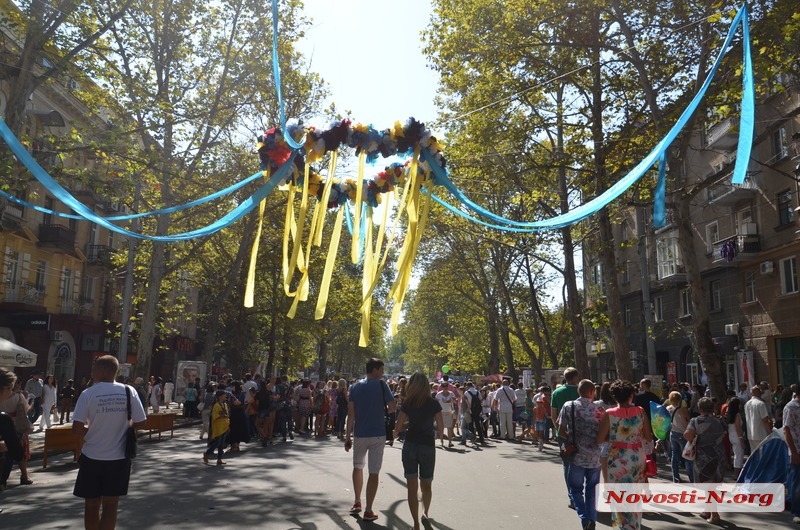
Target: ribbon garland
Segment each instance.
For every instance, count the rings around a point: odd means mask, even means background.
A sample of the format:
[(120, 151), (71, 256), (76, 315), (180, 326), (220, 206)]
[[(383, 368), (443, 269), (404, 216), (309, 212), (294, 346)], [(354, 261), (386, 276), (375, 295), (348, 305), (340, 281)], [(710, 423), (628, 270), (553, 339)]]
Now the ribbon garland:
[[(392, 331), (396, 332), (401, 307), (410, 281), (413, 262), (433, 201), (469, 220), (495, 229), (513, 232), (530, 232), (564, 228), (589, 217), (623, 194), (658, 162), (658, 177), (654, 201), (654, 225), (663, 226), (666, 189), (666, 151), (694, 113), (705, 95), (740, 25), (742, 29), (743, 53), (743, 91), (737, 157), (731, 182), (739, 185), (745, 181), (752, 146), (755, 118), (755, 98), (747, 4), (743, 5), (735, 15), (723, 45), (703, 84), (671, 129), (642, 161), (601, 195), (561, 215), (535, 222), (519, 222), (496, 215), (470, 200), (449, 178), (441, 146), (424, 125), (412, 118), (404, 125), (398, 122), (384, 132), (342, 119), (325, 132), (286, 123), (278, 60), (278, 0), (273, 0), (273, 72), (280, 111), (281, 126), (267, 131), (257, 140), (262, 171), (229, 187), (188, 203), (148, 212), (112, 217), (101, 217), (75, 198), (43, 169), (0, 119), (0, 136), (19, 160), (45, 188), (75, 213), (69, 214), (54, 211), (29, 203), (0, 190), (0, 195), (17, 204), (65, 218), (89, 220), (112, 231), (131, 237), (164, 242), (181, 241), (210, 235), (232, 224), (257, 207), (259, 211), (259, 229), (251, 252), (244, 305), (252, 308), (256, 264), (266, 198), (278, 185), (289, 184), (283, 244), (283, 275), (286, 294), (295, 298), (289, 316), (294, 316), (297, 304), (307, 298), (309, 257), (312, 246), (321, 246), (326, 208), (339, 208), (333, 228), (314, 319), (324, 318), (330, 281), (344, 221), (352, 235), (351, 262), (363, 261), (361, 346), (366, 346), (369, 334), (370, 301), (394, 237), (394, 230), (380, 256), (388, 217), (386, 211), (379, 228), (377, 241), (373, 244), (373, 209), (380, 204), (382, 193), (393, 193), (397, 185), (405, 186), (397, 213), (408, 216), (408, 231), (397, 262), (397, 276), (389, 292), (389, 301), (393, 302)], [(123, 228), (111, 222), (177, 212), (222, 197), (263, 176), (266, 181), (254, 194), (218, 220), (204, 227), (176, 234), (156, 236), (141, 234)], [(358, 178), (339, 181), (334, 178), (337, 151), (342, 144), (354, 148), (359, 158)], [(405, 164), (394, 163), (371, 179), (364, 179), (364, 165), (381, 157), (412, 154), (412, 160)], [(433, 184), (442, 186), (464, 206), (488, 221), (473, 217), (439, 198), (432, 191)], [(312, 170), (309, 164), (319, 160), (329, 152), (331, 157), (327, 181)], [(304, 254), (303, 239), (310, 196), (316, 198)], [(291, 280), (296, 270), (302, 276), (295, 291), (291, 291)], [(300, 207), (295, 218), (294, 201), (299, 189), (301, 194)]]

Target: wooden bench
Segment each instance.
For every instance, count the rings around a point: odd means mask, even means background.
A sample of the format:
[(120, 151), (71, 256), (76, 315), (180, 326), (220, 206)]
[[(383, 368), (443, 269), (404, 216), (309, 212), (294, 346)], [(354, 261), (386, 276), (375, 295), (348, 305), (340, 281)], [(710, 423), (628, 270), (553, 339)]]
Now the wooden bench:
[(174, 434), (174, 428), (175, 414), (171, 413), (153, 413), (148, 415), (146, 421), (141, 425), (137, 427), (137, 430), (147, 431), (149, 440), (154, 432), (158, 433), (158, 438), (160, 441), (162, 432), (170, 431), (170, 438), (172, 438)]
[(80, 452), (83, 444), (83, 437), (79, 436), (72, 431), (72, 424), (67, 425), (60, 425), (51, 427), (45, 430), (45, 436), (43, 454), (43, 468), (47, 467), (48, 452), (58, 450), (69, 450), (74, 452), (74, 461), (77, 461)]

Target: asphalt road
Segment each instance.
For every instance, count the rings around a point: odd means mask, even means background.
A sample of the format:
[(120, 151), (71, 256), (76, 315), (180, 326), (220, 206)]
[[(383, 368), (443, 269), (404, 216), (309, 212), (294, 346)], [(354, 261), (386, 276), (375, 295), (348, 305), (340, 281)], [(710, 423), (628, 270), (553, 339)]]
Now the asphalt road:
[[(408, 529), (411, 525), (402, 468), (400, 443), (386, 449), (380, 485), (374, 508), (380, 519), (368, 523), (348, 513), (353, 500), (351, 477), (351, 456), (335, 438), (319, 439), (295, 436), (295, 441), (266, 448), (243, 444), (241, 455), (226, 457), (227, 467), (203, 466), (201, 454), (206, 442), (199, 441), (196, 427), (175, 430), (175, 438), (140, 442), (140, 456), (135, 460), (129, 495), (121, 500), (118, 529), (256, 528), (261, 529)], [(578, 516), (569, 508), (561, 468), (554, 445), (539, 454), (531, 444), (492, 443), (490, 447), (477, 450), (438, 449), (430, 517), (433, 527), (441, 530), (487, 528), (497, 529), (580, 528)], [(31, 462), (33, 486), (13, 486), (0, 495), (0, 528), (21, 529), (83, 528), (83, 501), (71, 495), (77, 470), (69, 454), (52, 456), (45, 471), (37, 461)], [(789, 512), (777, 514), (726, 514), (722, 526), (727, 529), (794, 527)], [(714, 528), (695, 515), (645, 515), (645, 529)], [(598, 529), (611, 526), (609, 514), (601, 514)], [(8, 484), (16, 484), (19, 476), (15, 467)], [(664, 466), (659, 475), (668, 477)]]

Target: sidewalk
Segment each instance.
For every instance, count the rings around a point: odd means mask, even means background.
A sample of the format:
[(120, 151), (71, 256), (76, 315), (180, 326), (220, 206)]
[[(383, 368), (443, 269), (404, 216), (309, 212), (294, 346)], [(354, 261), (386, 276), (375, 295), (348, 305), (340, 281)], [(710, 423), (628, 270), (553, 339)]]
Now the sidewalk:
[[(183, 409), (178, 407), (178, 403), (171, 403), (169, 409), (161, 407), (159, 413), (171, 413), (175, 415), (174, 426), (175, 430), (194, 426), (200, 426), (201, 418), (189, 418), (183, 416)], [(38, 431), (38, 425), (40, 420), (37, 420), (34, 432), (29, 435), (31, 457), (29, 461), (38, 461), (42, 459), (44, 446), (45, 435), (45, 431)], [(65, 450), (55, 450), (49, 452), (48, 458), (55, 455), (68, 453), (71, 451)], [(138, 436), (147, 436), (147, 432), (140, 432)], [(148, 413), (153, 412), (149, 408)], [(59, 424), (57, 421), (54, 426)]]

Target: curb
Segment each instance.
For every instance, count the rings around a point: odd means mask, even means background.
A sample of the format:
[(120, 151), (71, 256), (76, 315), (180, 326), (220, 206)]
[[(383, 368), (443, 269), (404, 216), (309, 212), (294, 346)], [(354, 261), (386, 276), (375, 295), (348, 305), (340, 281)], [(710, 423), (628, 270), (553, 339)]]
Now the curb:
[[(174, 426), (174, 430), (182, 429), (194, 426), (198, 426), (202, 423), (202, 419), (193, 419), (193, 420), (177, 423)], [(36, 450), (31, 450), (31, 455), (27, 462), (37, 461), (41, 461), (43, 457), (43, 443), (36, 445), (39, 446)], [(54, 450), (48, 452), (48, 457), (73, 453), (69, 450)], [(148, 433), (144, 432), (137, 432), (138, 438), (146, 437)]]

